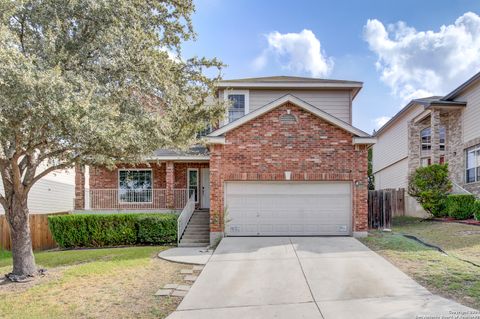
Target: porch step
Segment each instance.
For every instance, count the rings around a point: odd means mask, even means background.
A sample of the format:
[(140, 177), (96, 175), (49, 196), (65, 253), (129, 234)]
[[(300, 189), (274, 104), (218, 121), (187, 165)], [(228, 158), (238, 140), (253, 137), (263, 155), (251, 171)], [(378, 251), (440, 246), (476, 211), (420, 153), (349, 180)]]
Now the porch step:
[(178, 247), (206, 247), (211, 243), (180, 243), (179, 242)]
[(187, 226), (183, 235), (180, 240), (179, 245), (181, 247), (195, 247), (208, 246), (210, 241), (210, 216), (209, 211), (204, 210), (200, 211), (196, 210), (193, 214)]

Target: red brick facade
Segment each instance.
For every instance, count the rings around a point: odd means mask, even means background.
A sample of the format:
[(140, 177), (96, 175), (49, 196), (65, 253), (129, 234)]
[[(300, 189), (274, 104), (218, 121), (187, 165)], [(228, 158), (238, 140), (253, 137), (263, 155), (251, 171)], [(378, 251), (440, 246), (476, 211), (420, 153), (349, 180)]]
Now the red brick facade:
[[(169, 161), (167, 162), (155, 162), (148, 164), (140, 164), (134, 165), (118, 164), (116, 168), (110, 169), (103, 167), (90, 167), (89, 172), (89, 186), (90, 190), (95, 190), (110, 189), (114, 190), (118, 189), (118, 171), (125, 168), (142, 169), (151, 169), (152, 173), (153, 189), (166, 189), (166, 206), (170, 208), (174, 208), (174, 198), (173, 189), (183, 189), (187, 188), (187, 170), (190, 168), (195, 168), (199, 170), (199, 180), (201, 180), (201, 168), (209, 168), (209, 162), (177, 162)], [(76, 169), (75, 209), (84, 209), (85, 205), (85, 169), (78, 166)]]
[[(347, 181), (352, 183), (352, 231), (359, 232), (367, 231), (367, 146), (353, 145), (352, 134), (331, 124), (295, 105), (287, 103), (226, 133), (225, 144), (215, 144), (210, 146), (210, 162), (166, 162), (136, 165), (136, 168), (152, 168), (154, 188), (166, 189), (166, 202), (168, 207), (173, 207), (173, 188), (187, 188), (187, 168), (199, 168), (199, 181), (202, 181), (201, 168), (210, 168), (210, 206), (211, 224), (210, 228), (212, 232), (223, 232), (224, 218), (224, 181), (285, 181), (285, 171), (291, 172), (291, 181)], [(90, 168), (90, 189), (118, 189), (118, 169), (110, 170), (98, 167)], [(76, 209), (82, 209), (84, 201), (84, 180), (81, 169), (77, 169)], [(284, 123), (279, 120), (281, 116), (287, 114), (288, 111), (296, 117), (297, 123)], [(118, 166), (122, 168), (133, 166)]]
[[(211, 226), (211, 232), (223, 232), (224, 218), (223, 214), (224, 208), (224, 181), (285, 181), (285, 171), (291, 171), (291, 181), (352, 181), (353, 232), (367, 231), (367, 148), (363, 146), (355, 146), (352, 142), (352, 134), (325, 121), (295, 105), (287, 103), (242, 125), (225, 134), (225, 144), (218, 144), (210, 146)], [(288, 109), (297, 119), (297, 123), (282, 123), (279, 119), (281, 115), (287, 114)]]

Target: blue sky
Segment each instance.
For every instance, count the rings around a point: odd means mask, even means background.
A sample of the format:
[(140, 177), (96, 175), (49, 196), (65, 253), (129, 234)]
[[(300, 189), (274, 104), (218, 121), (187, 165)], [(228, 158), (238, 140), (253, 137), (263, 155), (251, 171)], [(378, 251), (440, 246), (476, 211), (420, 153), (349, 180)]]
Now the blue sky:
[(364, 87), (353, 103), (353, 117), (354, 125), (369, 132), (393, 115), (412, 98), (435, 94), (446, 94), (480, 69), (480, 1), (473, 0), (399, 1), (303, 1), (197, 0), (193, 23), (198, 36), (197, 41), (187, 43), (183, 46), (182, 57), (195, 56), (218, 57), (228, 66), (224, 71), (224, 79), (276, 75), (292, 75), (363, 81)]

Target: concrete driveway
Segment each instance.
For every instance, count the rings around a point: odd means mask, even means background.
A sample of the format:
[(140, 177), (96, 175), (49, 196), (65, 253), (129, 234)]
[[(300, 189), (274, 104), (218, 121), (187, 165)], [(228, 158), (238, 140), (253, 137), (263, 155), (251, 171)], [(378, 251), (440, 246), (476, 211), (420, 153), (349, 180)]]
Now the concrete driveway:
[(345, 237), (291, 237), (251, 238), (224, 238), (187, 295), (169, 319), (208, 318), (212, 319), (261, 318), (324, 318), (329, 319), (350, 318), (418, 318), (422, 315), (447, 314), (451, 311), (474, 311), (452, 301), (433, 295), (384, 259), (353, 238)]

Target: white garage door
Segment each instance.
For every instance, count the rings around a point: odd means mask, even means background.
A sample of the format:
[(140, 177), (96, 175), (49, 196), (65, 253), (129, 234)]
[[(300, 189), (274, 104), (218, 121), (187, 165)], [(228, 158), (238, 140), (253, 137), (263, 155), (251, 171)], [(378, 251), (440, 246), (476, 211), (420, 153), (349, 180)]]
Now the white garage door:
[(351, 235), (351, 188), (350, 183), (340, 182), (303, 183), (287, 182), (226, 182), (225, 187), (226, 217), (227, 223), (226, 230), (227, 236), (260, 236), (321, 235)]

